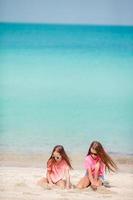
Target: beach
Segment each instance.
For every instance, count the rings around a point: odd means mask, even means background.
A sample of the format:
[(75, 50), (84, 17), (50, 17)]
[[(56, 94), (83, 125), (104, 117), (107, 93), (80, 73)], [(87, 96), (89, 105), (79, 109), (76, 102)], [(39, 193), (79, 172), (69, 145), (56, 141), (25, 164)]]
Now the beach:
[[(96, 192), (89, 188), (82, 190), (76, 189), (76, 188), (68, 190), (62, 190), (58, 188), (42, 188), (36, 184), (38, 180), (45, 175), (46, 171), (46, 161), (49, 155), (29, 155), (8, 153), (4, 153), (0, 155), (0, 177), (1, 181), (0, 188), (0, 196), (1, 200), (37, 200), (35, 199), (42, 200), (73, 200), (96, 199), (94, 200), (100, 199), (121, 200), (119, 199), (127, 200), (131, 200), (133, 197), (133, 189), (132, 191), (133, 183), (133, 156), (115, 156), (115, 159), (119, 168), (118, 173), (108, 173), (105, 178), (109, 183), (110, 187), (109, 188), (102, 186)], [(84, 174), (84, 170), (82, 165), (83, 157), (74, 155), (71, 157), (74, 169), (70, 171), (71, 177), (71, 181), (74, 186)]]
[[(0, 23), (0, 73), (1, 77), (0, 84), (0, 181), (0, 200), (88, 200), (99, 199), (122, 200), (128, 200), (133, 199), (133, 125), (132, 121), (133, 105), (133, 80), (132, 76), (133, 72), (133, 26), (75, 25), (11, 23)], [(107, 152), (111, 153), (119, 168), (118, 172), (107, 174), (105, 178), (109, 181), (110, 188), (101, 187), (96, 192), (88, 188), (82, 191), (77, 189), (65, 190), (46, 188), (41, 188), (35, 183), (46, 174), (46, 163), (54, 146), (58, 144), (63, 145), (72, 162), (73, 170), (71, 170), (71, 181), (74, 186), (85, 173), (83, 166), (84, 159), (91, 142), (96, 140), (101, 142)]]

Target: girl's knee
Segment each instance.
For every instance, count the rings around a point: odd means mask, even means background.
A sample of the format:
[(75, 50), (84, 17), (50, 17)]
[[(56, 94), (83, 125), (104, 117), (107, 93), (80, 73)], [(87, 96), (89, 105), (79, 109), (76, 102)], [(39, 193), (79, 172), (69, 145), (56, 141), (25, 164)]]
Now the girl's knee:
[(90, 183), (89, 179), (86, 175), (85, 177), (83, 177), (77, 185), (76, 188), (81, 189), (88, 187)]
[(65, 185), (66, 185), (64, 180), (60, 180), (57, 184), (57, 187), (58, 185), (61, 189), (65, 189)]
[(46, 183), (47, 183), (47, 178), (44, 177), (42, 178), (41, 179), (37, 181), (37, 185), (43, 186), (42, 185)]
[(83, 186), (79, 184), (75, 187), (78, 189), (83, 189)]

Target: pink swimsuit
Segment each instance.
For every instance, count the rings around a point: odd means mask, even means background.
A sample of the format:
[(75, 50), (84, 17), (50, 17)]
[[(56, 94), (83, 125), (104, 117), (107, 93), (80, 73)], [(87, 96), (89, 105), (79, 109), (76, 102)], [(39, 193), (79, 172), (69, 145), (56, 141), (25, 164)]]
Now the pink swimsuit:
[(53, 183), (55, 183), (64, 178), (65, 174), (65, 172), (68, 168), (69, 170), (69, 167), (65, 160), (60, 161), (62, 162), (56, 164), (56, 163), (51, 166), (53, 167), (48, 167), (47, 170), (49, 171), (51, 179), (52, 179)]

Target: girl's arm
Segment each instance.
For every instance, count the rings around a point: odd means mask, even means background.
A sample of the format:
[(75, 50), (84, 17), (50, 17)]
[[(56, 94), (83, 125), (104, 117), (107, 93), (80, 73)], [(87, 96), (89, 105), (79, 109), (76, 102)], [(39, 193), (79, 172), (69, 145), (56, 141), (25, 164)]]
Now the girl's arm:
[(47, 171), (46, 176), (50, 185), (53, 185), (54, 184), (51, 179), (49, 171)]
[(70, 189), (71, 185), (70, 187), (70, 178), (69, 169), (66, 169), (65, 173), (66, 179), (66, 188), (69, 189)]
[(91, 169), (87, 169), (90, 171), (88, 171), (89, 175), (89, 177), (91, 184), (94, 190), (95, 188), (95, 187), (99, 186), (98, 179), (99, 172), (100, 166), (100, 162), (97, 162), (95, 166), (94, 176), (92, 176), (92, 170)]
[(91, 169), (88, 169), (89, 177), (89, 181), (90, 179), (92, 189), (95, 190), (97, 189), (97, 184), (95, 180), (95, 178), (93, 178), (92, 171)]
[(92, 171), (89, 167), (88, 171), (89, 179), (92, 185), (94, 185), (95, 181), (92, 174)]
[(52, 180), (50, 176), (51, 168), (51, 160), (49, 160), (47, 164), (47, 171), (46, 176), (48, 180), (49, 184), (53, 185), (53, 184)]
[(100, 162), (97, 162), (95, 166), (95, 167), (94, 180), (97, 181), (98, 179), (99, 172), (100, 166)]

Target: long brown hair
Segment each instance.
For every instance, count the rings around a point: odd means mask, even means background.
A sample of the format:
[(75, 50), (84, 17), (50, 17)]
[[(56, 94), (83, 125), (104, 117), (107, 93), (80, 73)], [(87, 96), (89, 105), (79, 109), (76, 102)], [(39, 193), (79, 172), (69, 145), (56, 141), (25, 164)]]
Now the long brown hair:
[(91, 148), (95, 150), (97, 154), (101, 159), (109, 171), (110, 171), (110, 170), (114, 172), (115, 171), (118, 169), (117, 166), (110, 156), (107, 154), (100, 142), (96, 141), (93, 141), (90, 146), (88, 151), (87, 155), (90, 155), (91, 153)]
[(63, 146), (61, 145), (56, 145), (53, 149), (50, 157), (47, 162), (47, 166), (50, 167), (56, 162), (54, 158), (53, 159), (53, 154), (55, 151), (59, 153), (62, 157), (62, 159), (66, 161), (66, 162), (70, 168), (71, 170), (72, 168), (69, 157), (67, 155), (65, 151)]

